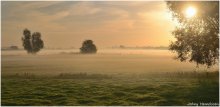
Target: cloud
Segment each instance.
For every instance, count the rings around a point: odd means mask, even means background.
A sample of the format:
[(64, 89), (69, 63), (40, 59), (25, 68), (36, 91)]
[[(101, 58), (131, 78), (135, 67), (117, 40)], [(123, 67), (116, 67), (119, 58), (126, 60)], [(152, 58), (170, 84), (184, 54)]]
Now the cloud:
[[(136, 2), (132, 1), (121, 2), (101, 1), (103, 2), (93, 1), (83, 1), (79, 2), (73, 1), (49, 1), (39, 2), (31, 1), (27, 2), (18, 1), (14, 2), (2, 2), (2, 35), (3, 45), (9, 45), (12, 43), (21, 46), (20, 39), (22, 35), (21, 31), (25, 28), (29, 28), (33, 31), (38, 31), (42, 32), (44, 39), (48, 42), (45, 42), (47, 46), (61, 47), (72, 46), (72, 45), (77, 46), (81, 45), (80, 41), (89, 38), (96, 40), (98, 44), (104, 47), (111, 46), (115, 44), (140, 45), (145, 45), (146, 40), (151, 41), (149, 45), (167, 45), (169, 41), (167, 40), (170, 39), (166, 37), (170, 32), (173, 26), (171, 21), (167, 16), (166, 4), (163, 2), (154, 2), (140, 1)], [(110, 41), (112, 42), (105, 42)]]

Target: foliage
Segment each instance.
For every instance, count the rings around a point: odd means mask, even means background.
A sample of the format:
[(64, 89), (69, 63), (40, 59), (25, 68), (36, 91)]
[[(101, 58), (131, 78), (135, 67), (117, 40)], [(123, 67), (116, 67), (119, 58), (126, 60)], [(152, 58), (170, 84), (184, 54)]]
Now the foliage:
[[(177, 59), (180, 59), (180, 61), (184, 61), (188, 60), (191, 62), (196, 62), (198, 66), (199, 64), (206, 65), (209, 67), (213, 65), (218, 61), (219, 55), (219, 2), (217, 1), (203, 1), (198, 2), (194, 1), (195, 2), (177, 1), (169, 1), (168, 0), (167, 5), (171, 12), (175, 20), (179, 21), (179, 27), (178, 25), (172, 34), (175, 36), (176, 40), (169, 45), (170, 49), (178, 54)], [(198, 11), (197, 10), (196, 16), (195, 16), (191, 18), (187, 18), (185, 17), (183, 12), (188, 6), (192, 6), (196, 7)]]
[(41, 50), (44, 46), (44, 44), (41, 38), (41, 33), (37, 32), (34, 32), (31, 37), (31, 33), (30, 30), (26, 29), (23, 31), (23, 33), (24, 37), (22, 37), (23, 45), (25, 50), (27, 50), (27, 52), (33, 54), (34, 54)]
[(92, 40), (85, 40), (83, 43), (81, 48), (80, 49), (81, 53), (96, 53), (97, 51), (97, 49), (95, 45), (94, 45)]

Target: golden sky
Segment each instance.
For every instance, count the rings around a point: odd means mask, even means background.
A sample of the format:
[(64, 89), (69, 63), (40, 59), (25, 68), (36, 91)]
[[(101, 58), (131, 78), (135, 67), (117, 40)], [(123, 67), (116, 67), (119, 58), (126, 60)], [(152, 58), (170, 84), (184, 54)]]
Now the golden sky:
[(136, 1), (138, 2), (130, 1), (119, 2), (117, 1), (113, 2), (109, 1), (100, 1), (96, 2), (92, 1), (83, 1), (79, 2), (75, 1), (45, 1), (41, 2), (31, 1), (27, 2), (17, 1), (3, 1), (1, 5), (2, 9), (1, 17), (2, 19), (2, 47), (13, 45), (18, 45), (16, 46), (22, 47), (21, 37), (23, 36), (23, 29), (27, 28), (31, 30), (31, 32), (41, 32), (46, 47), (60, 47), (64, 48), (75, 47), (77, 48), (81, 46), (83, 40), (90, 39), (94, 41), (98, 48), (110, 47), (115, 46), (121, 45), (130, 46), (168, 46), (173, 37), (171, 33), (174, 28), (174, 23), (168, 10), (165, 2), (161, 1), (162, 2), (156, 1), (152, 2), (146, 1)]

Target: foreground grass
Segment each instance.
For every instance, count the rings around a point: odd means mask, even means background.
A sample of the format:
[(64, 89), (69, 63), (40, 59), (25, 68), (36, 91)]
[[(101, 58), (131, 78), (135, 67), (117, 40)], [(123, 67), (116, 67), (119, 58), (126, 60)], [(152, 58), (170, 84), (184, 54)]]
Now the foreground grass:
[(45, 76), (37, 76), (33, 74), (24, 74), (4, 75), (2, 78), (2, 96), (1, 102), (3, 106), (10, 105), (18, 105), (22, 106), (27, 105), (70, 105), (72, 106), (83, 105), (123, 105), (186, 105), (191, 102), (198, 103), (202, 102), (207, 103), (213, 102), (214, 103), (218, 103), (219, 99), (219, 91), (218, 72), (212, 73), (197, 73), (190, 73), (185, 74), (181, 73), (169, 73), (153, 75), (143, 75), (111, 76), (99, 74), (88, 74), (84, 73), (76, 74), (60, 74), (56, 76), (51, 77)]

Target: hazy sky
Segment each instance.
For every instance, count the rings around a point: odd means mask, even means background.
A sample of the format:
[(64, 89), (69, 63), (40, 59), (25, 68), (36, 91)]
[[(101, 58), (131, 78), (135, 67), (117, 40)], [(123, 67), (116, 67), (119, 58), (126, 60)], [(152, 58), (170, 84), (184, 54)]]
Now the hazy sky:
[(170, 32), (174, 29), (174, 24), (169, 13), (165, 2), (151, 2), (147, 1), (129, 2), (118, 2), (104, 1), (100, 2), (86, 1), (81, 2), (73, 1), (64, 1), (49, 2), (51, 1), (37, 2), (32, 1), (26, 2), (19, 1), (9, 2), (10, 1), (5, 2), (3, 1), (1, 6), (2, 8), (2, 13), (1, 17), (2, 25), (2, 46), (16, 45), (22, 47), (21, 37), (23, 36), (23, 29), (27, 28), (31, 30), (31, 32), (41, 32), (46, 47), (76, 47), (76, 48), (80, 47), (83, 40), (90, 39), (94, 41), (98, 48), (108, 47), (121, 45), (132, 46), (167, 46), (173, 38)]

